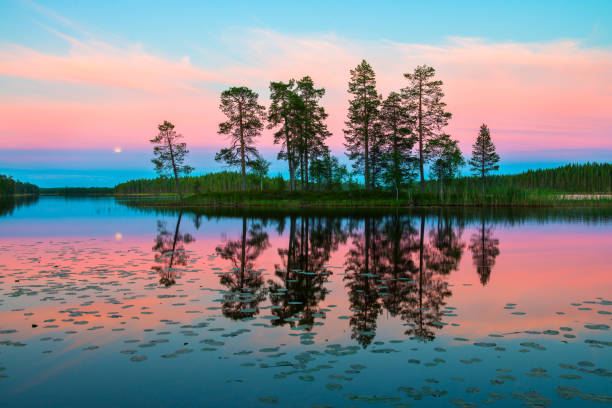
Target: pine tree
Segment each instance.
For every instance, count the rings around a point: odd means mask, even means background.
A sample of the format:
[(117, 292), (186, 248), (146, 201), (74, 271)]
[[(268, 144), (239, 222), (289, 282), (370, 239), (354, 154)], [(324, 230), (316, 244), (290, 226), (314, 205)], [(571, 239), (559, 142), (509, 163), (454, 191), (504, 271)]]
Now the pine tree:
[(320, 104), (320, 99), (325, 95), (325, 88), (315, 88), (313, 80), (308, 76), (306, 76), (296, 82), (296, 91), (303, 103), (303, 111), (301, 117), (302, 120), (298, 127), (297, 149), (299, 155), (300, 171), (302, 184), (302, 188), (307, 190), (309, 183), (309, 164), (318, 157), (324, 155), (327, 150), (325, 143), (325, 139), (331, 135), (327, 128), (325, 121), (328, 115)]
[(348, 84), (348, 92), (354, 96), (349, 102), (348, 120), (345, 123), (348, 128), (344, 130), (346, 142), (345, 145), (348, 151), (349, 158), (354, 161), (353, 166), (356, 171), (363, 170), (364, 180), (366, 190), (371, 189), (370, 156), (371, 140), (378, 114), (378, 108), (381, 102), (381, 98), (376, 89), (376, 85), (375, 74), (371, 66), (364, 59), (356, 68), (350, 71), (351, 78)]
[(150, 142), (156, 145), (153, 150), (154, 156), (152, 160), (155, 167), (155, 171), (161, 176), (165, 175), (167, 172), (172, 171), (174, 177), (176, 189), (180, 199), (182, 199), (182, 193), (179, 180), (179, 174), (189, 174), (194, 168), (183, 163), (188, 152), (185, 142), (178, 142), (183, 137), (174, 130), (175, 125), (165, 120), (158, 128), (159, 132)]
[(407, 108), (403, 102), (400, 94), (392, 91), (383, 102), (380, 110), (379, 121), (381, 125), (383, 145), (384, 163), (383, 178), (386, 184), (391, 185), (395, 190), (397, 200), (399, 197), (399, 189), (412, 178), (415, 165), (415, 159), (412, 155), (411, 152), (416, 140), (410, 129), (412, 122)]
[(290, 191), (295, 191), (295, 173), (296, 165), (295, 126), (297, 113), (301, 112), (303, 104), (301, 102), (299, 107), (296, 103), (299, 98), (295, 92), (295, 82), (292, 78), (288, 83), (278, 82), (270, 82), (271, 102), (268, 112), (268, 129), (273, 129), (280, 125), (280, 129), (274, 133), (274, 144), (281, 144), (281, 150), (278, 154), (278, 159), (287, 161), (289, 170), (290, 184)]
[(258, 104), (258, 94), (246, 87), (232, 87), (222, 92), (221, 97), (220, 109), (226, 115), (228, 120), (219, 124), (218, 134), (228, 135), (231, 143), (230, 147), (221, 149), (215, 156), (215, 161), (224, 161), (227, 165), (241, 167), (241, 190), (246, 190), (246, 169), (252, 160), (256, 160), (259, 156), (253, 140), (262, 133), (265, 116), (265, 107)]
[(484, 195), (485, 187), (486, 177), (490, 172), (498, 170), (499, 166), (497, 164), (500, 160), (499, 155), (495, 152), (495, 147), (491, 139), (490, 131), (486, 124), (482, 124), (480, 128), (479, 134), (474, 144), (473, 143), (472, 157), (469, 161), (472, 173), (476, 176), (480, 176), (482, 185), (482, 192)]
[(418, 137), (418, 154), (421, 192), (425, 190), (424, 166), (427, 158), (425, 154), (425, 148), (428, 140), (438, 137), (442, 128), (447, 125), (452, 115), (445, 111), (446, 103), (442, 102), (444, 95), (442, 88), (443, 82), (439, 80), (433, 80), (435, 73), (435, 69), (426, 65), (422, 65), (417, 67), (412, 74), (408, 73), (403, 75), (410, 81), (409, 85), (402, 90), (402, 94), (408, 104), (408, 107), (411, 113), (415, 118), (415, 130)]
[(452, 140), (448, 134), (443, 134), (439, 137), (434, 139), (430, 139), (426, 147), (426, 155), (432, 162), (431, 171), (437, 180), (439, 196), (442, 200), (444, 182), (448, 182), (454, 178), (458, 173), (460, 168), (466, 163), (458, 146), (458, 141)]
[(263, 158), (264, 157), (259, 156), (254, 160), (250, 162), (250, 168), (253, 173), (259, 178), (260, 184), (260, 190), (263, 191), (263, 180), (268, 174), (271, 163)]

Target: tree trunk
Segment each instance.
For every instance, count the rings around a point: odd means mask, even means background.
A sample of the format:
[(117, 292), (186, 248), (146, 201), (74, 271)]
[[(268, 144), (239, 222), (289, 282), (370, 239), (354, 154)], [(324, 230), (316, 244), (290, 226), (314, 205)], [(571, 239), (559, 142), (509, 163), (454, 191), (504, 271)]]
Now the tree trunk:
[(481, 172), (482, 191), (483, 200), (484, 200), (485, 188), (485, 177), (484, 164), (483, 164)]
[(364, 145), (364, 177), (365, 189), (366, 191), (370, 189), (370, 170), (369, 166), (370, 162), (369, 157), (369, 137), (367, 128), (368, 124), (367, 118), (364, 123), (365, 124), (364, 128), (365, 130)]
[(295, 191), (295, 178), (294, 161), (292, 156), (292, 152), (290, 155), (288, 152), (288, 163), (289, 167), (290, 183), (290, 190), (291, 192)]
[(422, 82), (419, 82), (419, 92), (418, 115), (418, 124), (419, 146), (419, 160), (420, 180), (420, 184), (421, 192), (425, 192), (424, 166), (423, 147), (423, 128), (422, 121), (423, 117), (422, 110)]
[(179, 199), (183, 200), (182, 199), (182, 194), (177, 170), (174, 157), (174, 153), (172, 148), (172, 144), (171, 144), (169, 139), (167, 138), (173, 169), (175, 180), (178, 196), (179, 194)]
[(294, 192), (295, 188), (295, 182), (294, 165), (295, 165), (294, 161), (293, 152), (291, 146), (289, 132), (287, 124), (287, 119), (285, 118), (284, 128), (285, 130), (285, 142), (287, 153), (287, 158), (289, 170), (290, 180), (290, 191)]
[(305, 164), (305, 189), (308, 190), (309, 190), (309, 160), (308, 151), (306, 151), (304, 156), (305, 158), (304, 162)]
[(240, 136), (241, 163), (241, 190), (246, 192), (246, 166), (245, 151), (244, 132), (243, 119), (242, 106), (240, 102), (239, 104)]

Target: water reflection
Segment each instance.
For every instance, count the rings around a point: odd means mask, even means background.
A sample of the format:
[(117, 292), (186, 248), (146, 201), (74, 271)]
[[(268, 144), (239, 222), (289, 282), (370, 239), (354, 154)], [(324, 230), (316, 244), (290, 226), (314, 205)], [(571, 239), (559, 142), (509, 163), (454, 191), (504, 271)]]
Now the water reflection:
[[(385, 216), (368, 215), (358, 218), (344, 218), (332, 216), (290, 216), (273, 219), (241, 216), (240, 231), (224, 233), (216, 250), (216, 257), (224, 262), (218, 268), (219, 282), (224, 288), (221, 308), (224, 316), (234, 320), (249, 320), (260, 314), (263, 302), (269, 301), (271, 325), (297, 327), (306, 331), (312, 330), (317, 318), (324, 319), (327, 310), (323, 303), (328, 293), (327, 284), (334, 273), (342, 275), (350, 312), (348, 318), (352, 338), (366, 349), (376, 336), (378, 318), (384, 313), (404, 320), (405, 334), (421, 341), (432, 341), (443, 326), (445, 313), (453, 313), (444, 307), (452, 294), (447, 281), (449, 274), (457, 270), (466, 246), (462, 239), (464, 224), (461, 219), (442, 215), (433, 219), (425, 216), (411, 217), (397, 213)], [(166, 222), (158, 221), (158, 233), (156, 237), (154, 269), (160, 273), (160, 285), (169, 286), (175, 283), (180, 265), (185, 265), (189, 257), (183, 246), (195, 240), (190, 234), (179, 232), (183, 212), (178, 215), (173, 233), (166, 228)], [(472, 236), (469, 247), (483, 285), (489, 280), (491, 269), (499, 252), (499, 241), (492, 236), (492, 227), (487, 226), (483, 218), (478, 232)], [(285, 243), (277, 244), (273, 262), (268, 258), (258, 266), (258, 259), (271, 247), (270, 234), (275, 234)], [(342, 267), (335, 270), (328, 265), (332, 254), (340, 249), (341, 244), (345, 255)], [(266, 264), (274, 265), (273, 275), (265, 280)], [(197, 215), (193, 222), (197, 229), (202, 223)]]
[[(324, 317), (324, 312), (319, 305), (325, 298), (327, 291), (324, 286), (332, 273), (326, 264), (329, 260), (331, 252), (337, 250), (340, 243), (346, 243), (347, 233), (343, 230), (341, 219), (326, 217), (304, 217), (290, 216), (289, 221), (288, 242), (287, 246), (278, 249), (280, 263), (275, 265), (275, 275), (277, 279), (272, 279), (267, 282), (270, 288), (270, 300), (273, 306), (272, 314), (279, 318), (272, 321), (274, 325), (304, 326), (307, 330), (311, 330), (315, 317)], [(285, 228), (285, 223), (279, 223), (278, 233), (283, 235)]]
[(30, 206), (38, 202), (40, 196), (34, 195), (36, 196), (10, 196), (0, 197), (0, 217), (12, 215), (14, 211), (22, 207)]
[(267, 290), (260, 270), (256, 270), (255, 262), (265, 249), (269, 247), (269, 238), (263, 222), (251, 220), (249, 227), (247, 217), (242, 217), (242, 227), (240, 239), (229, 240), (215, 249), (221, 259), (230, 261), (231, 271), (220, 274), (220, 283), (229, 290), (224, 295), (223, 314), (232, 319), (240, 319), (253, 316), (259, 312), (258, 305), (266, 299)]
[(492, 269), (495, 263), (495, 259), (499, 254), (499, 240), (493, 236), (493, 227), (490, 225), (486, 226), (484, 216), (481, 221), (481, 227), (479, 231), (471, 236), (470, 247), (472, 254), (473, 263), (476, 268), (478, 274), (482, 285), (486, 285), (489, 281)]
[(155, 263), (151, 269), (155, 271), (159, 274), (159, 284), (168, 287), (174, 285), (177, 277), (180, 272), (179, 266), (186, 266), (189, 256), (185, 250), (184, 245), (193, 242), (195, 239), (188, 233), (180, 234), (180, 226), (183, 214), (181, 211), (177, 218), (174, 230), (173, 232), (167, 229), (167, 223), (164, 221), (157, 221), (157, 234), (155, 238), (155, 245), (151, 248), (155, 253), (154, 257)]

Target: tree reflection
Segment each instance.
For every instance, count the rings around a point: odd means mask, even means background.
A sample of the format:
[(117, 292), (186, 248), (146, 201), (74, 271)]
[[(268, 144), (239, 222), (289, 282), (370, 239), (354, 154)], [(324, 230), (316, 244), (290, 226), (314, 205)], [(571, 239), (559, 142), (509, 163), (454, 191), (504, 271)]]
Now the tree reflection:
[(481, 229), (471, 237), (469, 249), (471, 250), (472, 254), (473, 263), (476, 268), (480, 281), (483, 286), (488, 283), (496, 258), (500, 254), (499, 245), (499, 240), (493, 237), (493, 227), (484, 225), (486, 224), (483, 216), (481, 219)]
[(364, 220), (363, 233), (352, 233), (353, 239), (353, 246), (348, 252), (345, 264), (346, 268), (346, 286), (349, 290), (350, 309), (353, 313), (349, 321), (351, 328), (351, 338), (355, 339), (364, 349), (370, 344), (375, 336), (378, 316), (382, 313), (382, 305), (380, 301), (379, 287), (381, 282), (379, 276), (382, 264), (381, 259), (383, 255), (383, 239), (377, 220), (367, 215)]
[(413, 261), (418, 267), (413, 275), (415, 286), (414, 290), (408, 292), (401, 315), (410, 328), (406, 331), (406, 335), (411, 335), (422, 341), (429, 341), (435, 338), (435, 329), (442, 328), (442, 317), (443, 313), (441, 309), (445, 304), (445, 299), (452, 295), (445, 278), (451, 271), (456, 270), (465, 245), (460, 240), (461, 228), (454, 228), (450, 219), (438, 219), (437, 226), (429, 232), (429, 239), (425, 241), (425, 217), (421, 215), (420, 222), (419, 244), (412, 256), (419, 257)]
[(346, 242), (346, 235), (342, 229), (341, 219), (326, 217), (301, 217), (291, 216), (289, 221), (288, 248), (279, 248), (278, 253), (281, 259), (281, 263), (275, 265), (275, 275), (281, 281), (269, 280), (270, 299), (275, 308), (271, 312), (280, 318), (271, 322), (275, 325), (281, 325), (288, 324), (293, 327), (298, 324), (309, 330), (314, 322), (316, 316), (325, 316), (318, 303), (325, 299), (327, 291), (324, 286), (332, 272), (325, 266), (329, 260), (331, 252), (337, 250), (339, 242)]
[(224, 295), (223, 314), (231, 319), (240, 319), (253, 316), (258, 313), (258, 306), (266, 297), (266, 292), (260, 271), (255, 270), (255, 262), (265, 249), (269, 247), (269, 237), (261, 222), (253, 222), (247, 229), (247, 218), (243, 216), (241, 238), (234, 240), (228, 240), (224, 245), (216, 247), (216, 252), (222, 259), (230, 261), (232, 267), (231, 271), (220, 275), (220, 283), (229, 289)]
[(175, 227), (174, 232), (168, 231), (166, 221), (157, 220), (157, 234), (155, 240), (155, 244), (152, 249), (156, 253), (154, 257), (156, 264), (151, 268), (159, 274), (159, 284), (168, 287), (174, 285), (178, 276), (179, 271), (176, 267), (186, 265), (189, 257), (184, 248), (184, 244), (189, 244), (195, 240), (189, 233), (181, 234), (179, 230), (183, 213), (181, 211), (178, 216)]

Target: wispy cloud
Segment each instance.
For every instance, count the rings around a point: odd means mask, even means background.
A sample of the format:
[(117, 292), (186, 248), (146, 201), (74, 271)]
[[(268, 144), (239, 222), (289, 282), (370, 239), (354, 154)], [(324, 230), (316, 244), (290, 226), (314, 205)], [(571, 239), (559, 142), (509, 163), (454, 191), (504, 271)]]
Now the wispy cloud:
[[(294, 36), (268, 30), (254, 29), (235, 32), (222, 39), (227, 49), (220, 52), (201, 47), (209, 62), (203, 61), (201, 52), (175, 59), (148, 50), (137, 44), (118, 46), (84, 34), (78, 38), (53, 29), (70, 47), (65, 54), (55, 54), (14, 44), (0, 44), (0, 76), (9, 81), (30, 81), (41, 84), (62, 84), (53, 97), (24, 89), (19, 95), (0, 95), (0, 109), (5, 117), (0, 125), (0, 147), (7, 148), (80, 147), (85, 148), (146, 144), (157, 122), (166, 119), (175, 121), (190, 143), (203, 146), (223, 145), (224, 138), (216, 135), (216, 126), (221, 118), (218, 109), (218, 90), (225, 86), (243, 84), (258, 89), (265, 101), (269, 81), (309, 75), (328, 91), (323, 102), (330, 114), (329, 122), (333, 146), (340, 147), (347, 104), (346, 84), (350, 70), (365, 57), (376, 69), (380, 90), (385, 94), (406, 85), (402, 74), (423, 63), (434, 66), (445, 83), (446, 100), (454, 116), (449, 129), (467, 150), (481, 122), (488, 122), (502, 151), (548, 148), (600, 147), (612, 148), (610, 133), (612, 129), (612, 49), (584, 48), (579, 42), (568, 40), (546, 43), (492, 43), (483, 39), (455, 37), (440, 45), (419, 44), (388, 41), (357, 41), (331, 34)], [(76, 102), (67, 96), (73, 89), (105, 89)], [(60, 16), (55, 16), (62, 25), (74, 25)], [(268, 134), (261, 142), (270, 146), (271, 140)]]

